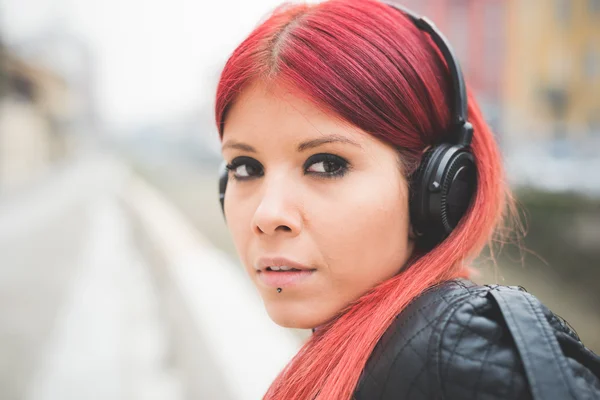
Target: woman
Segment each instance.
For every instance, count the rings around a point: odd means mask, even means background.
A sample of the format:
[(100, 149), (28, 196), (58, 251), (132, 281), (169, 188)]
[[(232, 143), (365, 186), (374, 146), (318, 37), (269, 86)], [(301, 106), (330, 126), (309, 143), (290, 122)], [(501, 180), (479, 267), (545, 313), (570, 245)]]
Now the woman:
[[(229, 228), (243, 265), (262, 296), (268, 315), (281, 327), (313, 329), (314, 334), (272, 384), (264, 399), (402, 399), (533, 398), (550, 386), (532, 385), (523, 365), (528, 362), (520, 354), (490, 295), (494, 289), (469, 282), (469, 265), (495, 233), (503, 231), (501, 223), (511, 205), (497, 145), (473, 97), (467, 93), (458, 64), (433, 26), (398, 9), (372, 0), (333, 0), (314, 5), (287, 5), (276, 10), (233, 52), (220, 77), (216, 102), (216, 119), (228, 168), (221, 180), (221, 199)], [(600, 387), (598, 378), (584, 366), (597, 361), (569, 328), (544, 309), (553, 329), (565, 334), (580, 352), (569, 361), (580, 378), (575, 384)]]

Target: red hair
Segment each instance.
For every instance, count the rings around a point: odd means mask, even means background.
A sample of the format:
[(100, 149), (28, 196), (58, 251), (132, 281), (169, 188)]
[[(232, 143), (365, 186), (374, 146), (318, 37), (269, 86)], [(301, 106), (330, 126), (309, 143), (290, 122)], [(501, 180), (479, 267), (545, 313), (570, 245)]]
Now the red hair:
[[(216, 101), (216, 122), (222, 138), (228, 110), (239, 94), (252, 80), (287, 85), (319, 106), (399, 149), (406, 176), (413, 172), (426, 148), (440, 141), (450, 125), (450, 81), (448, 71), (433, 42), (403, 14), (387, 5), (373, 0), (332, 0), (317, 4), (285, 5), (279, 8), (241, 43), (226, 63), (218, 85)], [(501, 221), (508, 199), (498, 147), (470, 92), (468, 102), (469, 119), (474, 127), (472, 149), (478, 170), (478, 185), (474, 199), (466, 215), (448, 238), (432, 250), (411, 259), (410, 266), (392, 278), (382, 283), (349, 305), (312, 336), (274, 381), (265, 395), (264, 399), (350, 399), (368, 359), (377, 342), (395, 318), (413, 298), (432, 285), (452, 278), (469, 276), (468, 263), (479, 254)]]

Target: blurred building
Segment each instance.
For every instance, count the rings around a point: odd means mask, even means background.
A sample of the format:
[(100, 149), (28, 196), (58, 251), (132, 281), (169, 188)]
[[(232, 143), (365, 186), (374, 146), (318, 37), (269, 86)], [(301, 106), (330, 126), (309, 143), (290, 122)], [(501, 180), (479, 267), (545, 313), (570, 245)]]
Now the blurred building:
[(65, 157), (68, 150), (66, 138), (60, 133), (69, 122), (70, 114), (70, 100), (68, 87), (63, 79), (52, 71), (44, 67), (26, 62), (5, 48), (1, 48), (0, 60), (0, 192), (7, 192), (42, 174), (48, 166)]
[(38, 65), (42, 65), (59, 74), (69, 88), (70, 97), (72, 100), (70, 104), (71, 112), (69, 125), (64, 127), (64, 133), (81, 138), (93, 136), (97, 134), (99, 122), (94, 84), (96, 75), (96, 62), (93, 51), (90, 46), (84, 39), (70, 31), (64, 24), (57, 20), (35, 33), (12, 44), (12, 46), (25, 61)]
[(504, 150), (509, 179), (515, 185), (535, 188), (557, 192), (577, 192), (600, 197), (600, 179), (595, 172), (600, 168), (600, 74), (600, 0), (535, 0), (521, 1), (511, 0), (508, 7), (508, 34), (504, 81), (504, 109), (503, 120)]
[(519, 135), (526, 134), (534, 140), (549, 140), (586, 141), (587, 136), (600, 136), (600, 0), (539, 0), (517, 1), (508, 1), (508, 41), (504, 93), (506, 108), (505, 120), (507, 132), (513, 132)]

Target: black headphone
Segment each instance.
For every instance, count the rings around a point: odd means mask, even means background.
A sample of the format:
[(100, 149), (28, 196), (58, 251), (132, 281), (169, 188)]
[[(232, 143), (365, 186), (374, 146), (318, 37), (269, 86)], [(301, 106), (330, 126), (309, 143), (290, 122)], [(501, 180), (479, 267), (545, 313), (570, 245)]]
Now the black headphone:
[[(456, 226), (469, 207), (476, 188), (477, 173), (474, 158), (470, 149), (473, 132), (473, 127), (468, 121), (468, 111), (466, 87), (460, 66), (447, 40), (429, 19), (419, 16), (405, 8), (397, 5), (385, 3), (407, 15), (419, 29), (430, 36), (442, 54), (450, 72), (453, 92), (452, 115), (452, 124), (449, 130), (443, 137), (443, 142), (433, 146), (424, 153), (420, 164), (410, 179), (410, 212), (411, 222), (418, 246), (423, 249), (430, 249), (445, 239)], [(228, 173), (225, 162), (220, 165), (219, 196), (222, 210), (224, 215), (224, 200), (228, 178)]]

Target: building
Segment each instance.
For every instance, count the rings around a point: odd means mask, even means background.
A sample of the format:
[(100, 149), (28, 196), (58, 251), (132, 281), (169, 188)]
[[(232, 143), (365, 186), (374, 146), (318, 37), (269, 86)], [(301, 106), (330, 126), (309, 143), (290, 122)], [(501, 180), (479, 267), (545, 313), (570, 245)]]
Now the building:
[[(592, 136), (600, 136), (600, 0), (535, 0), (521, 1), (513, 0), (508, 2), (508, 38), (504, 93), (506, 131), (518, 136), (526, 135), (531, 141), (568, 141), (585, 142)], [(519, 141), (519, 137), (514, 137), (512, 141)]]
[(0, 193), (9, 192), (42, 174), (48, 166), (65, 157), (68, 150), (68, 144), (62, 132), (65, 126), (69, 124), (71, 116), (71, 107), (68, 87), (60, 77), (51, 71), (40, 66), (27, 63), (5, 48), (0, 48)]

